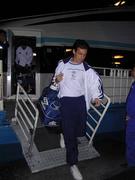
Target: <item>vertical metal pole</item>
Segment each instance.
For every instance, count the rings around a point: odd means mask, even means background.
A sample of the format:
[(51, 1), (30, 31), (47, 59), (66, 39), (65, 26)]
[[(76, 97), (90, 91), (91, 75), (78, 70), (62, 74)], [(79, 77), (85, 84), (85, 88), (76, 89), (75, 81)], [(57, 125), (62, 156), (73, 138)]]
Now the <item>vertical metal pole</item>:
[(8, 50), (8, 54), (7, 69), (7, 90), (6, 95), (7, 97), (11, 96), (12, 92), (11, 93), (12, 89), (10, 88), (12, 88), (11, 79), (12, 72), (11, 74), (12, 70), (12, 64), (14, 61), (13, 54), (14, 56), (13, 51), (13, 41), (12, 43), (13, 34), (11, 30), (8, 30), (7, 33), (8, 42), (10, 42), (9, 45)]
[(1, 59), (0, 61), (0, 111), (4, 110), (3, 109), (3, 64)]

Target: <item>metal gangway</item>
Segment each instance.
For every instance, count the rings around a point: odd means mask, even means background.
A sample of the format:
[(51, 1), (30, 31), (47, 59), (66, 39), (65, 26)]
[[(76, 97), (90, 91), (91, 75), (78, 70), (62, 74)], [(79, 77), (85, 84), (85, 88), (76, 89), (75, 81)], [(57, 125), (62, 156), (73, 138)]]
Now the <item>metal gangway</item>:
[[(66, 163), (66, 152), (65, 148), (61, 148), (60, 146), (57, 148), (41, 151), (39, 151), (35, 143), (34, 139), (37, 128), (37, 126), (39, 119), (39, 114), (38, 110), (21, 85), (18, 82), (17, 87), (16, 102), (15, 113), (15, 117), (13, 118), (11, 123), (12, 127), (16, 134), (20, 142), (22, 149), (23, 154), (32, 173), (38, 172), (47, 169), (63, 165), (67, 164)], [(92, 159), (100, 156), (100, 155), (94, 147), (92, 143), (92, 141), (97, 130), (108, 108), (110, 103), (110, 99), (109, 97), (105, 95), (100, 109), (96, 108), (91, 104), (91, 110), (95, 112), (93, 113), (98, 115), (98, 118), (94, 116), (92, 111), (92, 114), (91, 111), (88, 114), (88, 119), (87, 124), (88, 132), (86, 133), (86, 137), (83, 137), (79, 138), (78, 151), (79, 149), (79, 158), (78, 156), (79, 161), (83, 160)], [(93, 123), (89, 122), (89, 117), (91, 122), (92, 120), (96, 125), (93, 126)], [(92, 133), (89, 132), (92, 131)], [(42, 127), (45, 128), (47, 127)]]

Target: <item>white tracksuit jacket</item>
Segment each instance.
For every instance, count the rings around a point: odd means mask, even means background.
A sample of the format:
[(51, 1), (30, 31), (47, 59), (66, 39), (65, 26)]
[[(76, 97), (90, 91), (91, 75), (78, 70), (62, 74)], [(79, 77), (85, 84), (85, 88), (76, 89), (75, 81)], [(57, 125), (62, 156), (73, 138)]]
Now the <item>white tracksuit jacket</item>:
[[(103, 90), (102, 81), (99, 76), (97, 72), (93, 69), (85, 62), (83, 62), (84, 67), (85, 71), (84, 86), (85, 84), (85, 95), (84, 93), (86, 103), (87, 111), (90, 109), (90, 103), (94, 101), (95, 97), (96, 98), (102, 99), (103, 97)], [(66, 65), (66, 63), (71, 59), (69, 58), (68, 58), (64, 60), (60, 60), (57, 67), (55, 71), (55, 75), (54, 74), (53, 83), (55, 80), (55, 76), (57, 75), (61, 73), (61, 72), (64, 73), (64, 68)], [(59, 88), (59, 84), (58, 83), (57, 88)], [(60, 97), (60, 94), (57, 95)]]

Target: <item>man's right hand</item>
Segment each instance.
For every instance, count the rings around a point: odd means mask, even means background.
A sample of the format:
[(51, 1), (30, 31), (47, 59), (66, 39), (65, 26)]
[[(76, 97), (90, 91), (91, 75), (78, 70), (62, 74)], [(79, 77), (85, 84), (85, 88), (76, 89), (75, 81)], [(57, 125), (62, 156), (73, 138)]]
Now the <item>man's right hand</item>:
[(56, 75), (55, 82), (58, 83), (63, 80), (63, 73), (59, 73), (61, 74)]

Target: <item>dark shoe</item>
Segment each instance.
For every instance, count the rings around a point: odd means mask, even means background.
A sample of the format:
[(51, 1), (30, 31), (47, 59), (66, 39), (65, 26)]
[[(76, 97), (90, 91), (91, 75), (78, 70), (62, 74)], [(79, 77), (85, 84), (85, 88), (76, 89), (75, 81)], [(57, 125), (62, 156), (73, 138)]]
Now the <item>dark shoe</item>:
[(128, 168), (128, 164), (126, 163), (121, 164), (119, 165), (124, 168)]
[(128, 166), (128, 168), (126, 168), (130, 171), (135, 171), (135, 166)]

